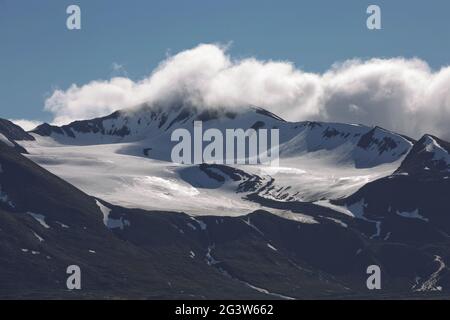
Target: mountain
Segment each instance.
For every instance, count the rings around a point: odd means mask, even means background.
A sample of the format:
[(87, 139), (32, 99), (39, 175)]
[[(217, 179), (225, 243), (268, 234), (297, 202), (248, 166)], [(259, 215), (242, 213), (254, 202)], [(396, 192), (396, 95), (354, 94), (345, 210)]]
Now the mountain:
[(26, 132), (20, 127), (16, 125), (10, 121), (4, 119), (0, 119), (0, 141), (13, 147), (18, 151), (22, 153), (26, 153), (26, 150), (15, 141), (34, 141), (35, 139), (34, 137)]
[(128, 148), (124, 148), (123, 153), (149, 157), (158, 160), (170, 161), (171, 151), (176, 142), (171, 141), (171, 134), (175, 129), (183, 128), (193, 134), (194, 121), (202, 121), (204, 131), (210, 128), (218, 129), (224, 134), (227, 129), (280, 129), (280, 157), (288, 158), (313, 152), (333, 153), (334, 162), (354, 164), (357, 168), (368, 168), (397, 161), (408, 152), (412, 144), (413, 140), (378, 127), (372, 128), (361, 125), (356, 125), (316, 122), (299, 122), (295, 123), (287, 122), (275, 115), (261, 108), (250, 106), (237, 109), (204, 109), (191, 106), (175, 106), (168, 108), (157, 107), (144, 105), (134, 109), (115, 112), (108, 116), (90, 120), (78, 121), (59, 127), (46, 124), (41, 125), (31, 132), (46, 137), (51, 137), (60, 143), (71, 145), (89, 145), (109, 143), (134, 143)]
[[(428, 230), (432, 228), (434, 232), (425, 232), (415, 236), (411, 234), (411, 241), (422, 237), (447, 238), (450, 231), (450, 203), (447, 194), (450, 189), (450, 144), (433, 136), (425, 135), (418, 141), (414, 145), (397, 170), (388, 176), (367, 184), (348, 198), (336, 201), (335, 203), (344, 204), (348, 207), (353, 206), (364, 216), (380, 220), (382, 229), (384, 224), (387, 226), (380, 236), (390, 231), (389, 223), (399, 220), (412, 221), (413, 224)], [(392, 231), (390, 236), (396, 236)]]
[[(376, 229), (372, 236), (373, 238), (382, 239), (419, 246), (424, 246), (429, 253), (435, 255), (436, 265), (436, 271), (433, 279), (434, 287), (439, 287), (436, 283), (448, 277), (448, 242), (450, 238), (450, 203), (448, 196), (450, 189), (450, 170), (449, 143), (430, 135), (425, 135), (418, 141), (414, 145), (397, 170), (388, 176), (368, 183), (352, 195), (343, 199), (332, 201), (336, 208), (340, 208), (359, 218), (373, 223)], [(427, 280), (419, 279), (417, 287), (427, 287)]]
[[(118, 205), (153, 210), (165, 210), (169, 201), (171, 209), (194, 214), (222, 214), (226, 209), (227, 215), (243, 214), (256, 210), (261, 207), (243, 199), (243, 194), (236, 193), (238, 185), (233, 183), (219, 183), (196, 166), (180, 166), (171, 161), (171, 152), (178, 142), (171, 139), (172, 132), (177, 129), (184, 129), (194, 137), (194, 121), (201, 120), (203, 132), (214, 128), (225, 135), (228, 129), (279, 129), (279, 167), (252, 165), (235, 165), (234, 167), (260, 179), (263, 185), (275, 180), (272, 186), (266, 189), (266, 196), (278, 199), (309, 201), (340, 198), (351, 195), (368, 182), (390, 174), (396, 169), (412, 145), (413, 140), (377, 127), (358, 125), (317, 122), (287, 122), (275, 115), (260, 108), (250, 106), (238, 109), (203, 109), (190, 106), (175, 106), (168, 108), (142, 106), (134, 109), (118, 111), (106, 117), (76, 122), (60, 127), (45, 124), (30, 133), (37, 140), (20, 143), (30, 153), (29, 158), (87, 193)], [(208, 186), (199, 189), (198, 185)]]
[(10, 140), (24, 141), (23, 140), (31, 141), (35, 140), (33, 136), (23, 130), (20, 126), (16, 125), (12, 122), (5, 119), (0, 119), (0, 133), (9, 139)]
[[(449, 286), (443, 275), (446, 271), (445, 265), (434, 283), (436, 264), (443, 263), (426, 250), (410, 244), (371, 239), (364, 234), (372, 223), (364, 220), (355, 219), (338, 211), (312, 204), (279, 201), (262, 198), (268, 210), (258, 210), (241, 216), (195, 216), (167, 211), (148, 211), (117, 206), (86, 194), (31, 161), (6, 144), (0, 142), (0, 182), (2, 195), (0, 203), (0, 298), (74, 298), (217, 299), (257, 299), (399, 297), (430, 295), (439, 285), (445, 293)], [(237, 182), (256, 181), (258, 179), (232, 167), (203, 164), (199, 170), (207, 171), (212, 178), (225, 182), (225, 177)], [(383, 271), (383, 292), (368, 291), (365, 285), (367, 265), (380, 264)], [(66, 267), (74, 264), (80, 266), (82, 273), (82, 290), (68, 291), (65, 284), (67, 278)], [(418, 276), (428, 280), (420, 290), (413, 291)], [(243, 188), (258, 198), (257, 187)], [(285, 216), (275, 215), (275, 211), (285, 211)]]
[[(417, 141), (378, 127), (309, 121), (290, 123), (260, 108), (222, 109), (206, 110), (189, 106), (175, 106), (170, 109), (142, 106), (136, 109), (119, 111), (102, 118), (79, 121), (60, 127), (45, 124), (28, 133), (32, 139), (17, 141), (29, 153), (21, 155), (11, 145), (11, 140), (1, 143), (0, 208), (3, 217), (0, 226), (8, 226), (1, 253), (5, 258), (3, 296), (42, 295), (36, 288), (45, 287), (45, 295), (55, 297), (66, 295), (127, 298), (131, 297), (200, 299), (209, 298), (298, 298), (433, 297), (447, 294), (449, 288), (449, 222), (448, 143), (436, 137), (427, 135)], [(203, 131), (214, 127), (224, 134), (229, 129), (279, 129), (280, 166), (252, 164), (179, 164), (171, 162), (170, 153), (176, 142), (171, 141), (172, 130), (183, 129), (194, 134), (194, 121), (202, 120)], [(88, 271), (86, 293), (64, 291), (65, 268), (74, 261)], [(381, 267), (383, 291), (368, 291), (366, 267), (374, 264)], [(38, 264), (35, 278), (25, 277)], [(17, 278), (23, 279), (17, 291), (14, 286)], [(15, 270), (17, 260), (24, 267)]]
[[(235, 277), (225, 276), (223, 270), (214, 262), (213, 257), (219, 257), (211, 246), (215, 243), (218, 251), (227, 243), (232, 244), (228, 228), (234, 232), (234, 237), (242, 238), (239, 254), (248, 254), (257, 247), (259, 251), (248, 264), (264, 263), (263, 259), (270, 259), (264, 264), (269, 274), (259, 280), (255, 277), (256, 283), (267, 284), (270, 274), (276, 274), (284, 283), (273, 284), (274, 288), (295, 293), (287, 284), (288, 277), (296, 278), (299, 283), (310, 282), (309, 288), (315, 289), (317, 294), (323, 290), (333, 289), (340, 292), (339, 285), (328, 284), (312, 273), (302, 271), (293, 266), (286, 257), (277, 258), (275, 252), (266, 245), (266, 240), (241, 219), (217, 222), (213, 219), (197, 220), (184, 214), (169, 212), (148, 212), (117, 207), (87, 195), (33, 163), (5, 144), (0, 143), (0, 180), (2, 196), (0, 200), (0, 209), (1, 297), (28, 298), (92, 297), (99, 298), (186, 298), (193, 299), (229, 297), (262, 298), (271, 296), (262, 289), (250, 284), (254, 277), (245, 275)], [(82, 272), (83, 291), (68, 292), (66, 286), (66, 267), (73, 264), (80, 265)], [(239, 268), (232, 258), (234, 254), (231, 249), (224, 261), (230, 258), (229, 268)], [(245, 267), (245, 261), (240, 261), (241, 267)], [(210, 230), (206, 231), (206, 225), (211, 225)]]
[(414, 146), (395, 173), (399, 175), (411, 175), (421, 179), (421, 178), (428, 179), (434, 178), (435, 179), (448, 179), (450, 175), (450, 143), (442, 140), (434, 136), (428, 135), (424, 135)]

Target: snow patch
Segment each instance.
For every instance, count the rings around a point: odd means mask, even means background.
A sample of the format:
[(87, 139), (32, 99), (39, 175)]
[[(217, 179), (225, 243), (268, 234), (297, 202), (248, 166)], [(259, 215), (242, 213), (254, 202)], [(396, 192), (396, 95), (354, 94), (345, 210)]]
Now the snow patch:
[(377, 220), (373, 220), (368, 218), (364, 216), (364, 210), (367, 206), (363, 197), (360, 201), (346, 207), (353, 215), (355, 217), (364, 220), (368, 222), (375, 223), (376, 231), (376, 233), (370, 236), (372, 237), (369, 238), (373, 239), (380, 236), (381, 232), (381, 226), (382, 222)]
[(426, 148), (425, 148), (427, 152), (429, 152), (433, 153), (433, 160), (438, 161), (439, 161), (443, 160), (450, 164), (450, 157), (448, 152), (441, 146), (439, 144), (436, 140), (429, 136), (427, 136), (425, 142)]
[(246, 285), (252, 289), (265, 294), (279, 298), (287, 300), (295, 300), (295, 298), (290, 297), (283, 295), (271, 292), (266, 289), (261, 288), (253, 285), (247, 282), (242, 282)]
[(44, 228), (49, 229), (50, 227), (45, 221), (45, 216), (43, 215), (30, 212), (27, 212), (27, 214), (33, 217), (37, 222), (41, 224)]
[(439, 265), (437, 271), (431, 274), (429, 278), (425, 281), (418, 288), (418, 283), (413, 287), (414, 291), (422, 292), (437, 291), (442, 291), (442, 287), (437, 285), (439, 280), (440, 273), (446, 268), (446, 266), (442, 258), (442, 257), (436, 255), (434, 261), (438, 263)]
[(119, 229), (124, 230), (125, 226), (129, 226), (130, 222), (122, 217), (119, 219), (114, 219), (109, 217), (110, 214), (112, 210), (102, 204), (100, 201), (96, 200), (96, 203), (103, 215), (103, 222), (105, 226), (109, 229), (121, 228)]
[[(202, 221), (197, 219), (193, 217), (189, 217), (198, 224), (201, 230), (203, 230), (203, 231), (207, 229), (207, 224)], [(195, 226), (194, 229), (196, 229)]]
[(411, 212), (402, 212), (396, 211), (396, 214), (405, 218), (415, 219), (419, 219), (425, 221), (425, 222), (429, 222), (429, 219), (424, 217), (423, 216), (419, 214), (419, 209), (417, 209)]
[(56, 221), (54, 222), (59, 225), (63, 228), (69, 228), (69, 226), (60, 222)]
[(33, 231), (34, 232), (32, 232), (35, 237), (40, 241), (38, 242), (42, 242), (45, 240), (43, 238)]
[(261, 231), (255, 226), (251, 223), (250, 218), (249, 218), (246, 220), (243, 219), (243, 222), (253, 229), (257, 232), (262, 235), (263, 235), (265, 234)]
[(334, 222), (335, 223), (345, 228), (348, 228), (348, 225), (340, 220), (338, 219), (337, 219), (330, 217), (324, 217), (324, 218)]
[(191, 229), (196, 230), (198, 229), (191, 223), (189, 221), (187, 224)]
[(314, 203), (314, 204), (331, 209), (344, 214), (351, 217), (355, 217), (355, 216), (348, 208), (332, 204), (329, 200), (320, 200), (315, 202)]

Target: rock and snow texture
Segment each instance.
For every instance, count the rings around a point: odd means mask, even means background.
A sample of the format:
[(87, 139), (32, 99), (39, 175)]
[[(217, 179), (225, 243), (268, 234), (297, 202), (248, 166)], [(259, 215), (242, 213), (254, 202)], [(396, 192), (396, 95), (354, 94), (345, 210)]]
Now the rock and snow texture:
[(134, 110), (118, 111), (106, 117), (91, 120), (79, 121), (60, 127), (56, 127), (45, 124), (32, 131), (42, 136), (49, 136), (61, 143), (72, 145), (91, 145), (109, 143), (130, 143), (123, 146), (122, 153), (144, 156), (159, 160), (170, 161), (171, 149), (176, 144), (169, 139), (172, 131), (178, 128), (184, 128), (193, 133), (193, 121), (203, 121), (203, 130), (214, 128), (223, 132), (227, 129), (269, 129), (278, 128), (280, 132), (280, 153), (282, 158), (289, 158), (295, 156), (319, 152), (318, 156), (324, 156), (335, 162), (351, 164), (359, 168), (370, 168), (381, 164), (394, 162), (402, 157), (411, 148), (411, 141), (401, 136), (377, 127), (373, 128), (361, 125), (352, 125), (333, 123), (307, 122), (289, 123), (262, 109), (254, 107), (244, 107), (238, 112), (224, 109), (212, 110), (199, 110), (198, 108), (177, 106), (166, 109), (160, 109), (154, 107), (143, 106)]
[[(27, 142), (33, 160), (37, 159), (66, 179), (75, 181), (83, 190), (93, 190), (108, 197), (113, 201), (92, 197), (46, 171), (10, 147), (0, 146), (0, 183), (18, 206), (13, 210), (0, 202), (0, 237), (4, 263), (0, 264), (1, 274), (10, 274), (6, 288), (24, 288), (32, 284), (40, 290), (53, 293), (55, 281), (57, 274), (65, 274), (67, 258), (88, 263), (95, 289), (105, 289), (105, 283), (121, 291), (120, 295), (112, 291), (111, 296), (122, 297), (123, 293), (151, 294), (153, 286), (161, 289), (157, 296), (197, 298), (218, 297), (216, 287), (228, 288), (223, 295), (239, 297), (306, 298), (361, 297), (360, 289), (367, 279), (364, 271), (368, 264), (380, 264), (389, 270), (384, 273), (383, 296), (410, 297), (416, 289), (424, 292), (439, 290), (448, 296), (448, 233), (441, 226), (450, 226), (442, 199), (448, 200), (441, 180), (431, 180), (436, 189), (430, 189), (429, 180), (420, 181), (409, 175), (388, 175), (395, 163), (365, 169), (319, 157), (313, 152), (295, 155), (278, 170), (256, 166), (181, 165), (124, 152), (131, 142), (90, 145), (64, 145), (49, 137), (37, 137), (39, 141)], [(351, 201), (332, 200), (335, 195), (347, 193), (359, 183), (346, 177), (361, 177), (369, 181)], [(128, 201), (128, 207), (149, 206), (162, 211), (147, 211), (116, 206), (117, 201)], [(52, 266), (60, 260), (61, 264), (58, 270), (49, 268), (47, 259), (52, 259)], [(309, 188), (322, 196), (304, 195)], [(430, 190), (439, 196), (435, 201), (426, 193)], [(136, 182), (146, 181), (137, 188), (128, 188)], [(384, 174), (388, 177), (371, 181), (375, 176)], [(30, 274), (38, 275), (30, 279), (26, 276)], [(333, 179), (340, 182), (328, 185)], [(438, 204), (427, 208), (424, 204)], [(244, 217), (245, 205), (249, 208)], [(315, 202), (301, 201), (308, 198)]]
[(0, 118), (0, 145), (5, 145), (13, 148), (17, 151), (21, 153), (27, 153), (27, 151), (16, 142), (29, 141), (33, 141), (34, 137), (25, 131), (20, 127), (10, 121)]
[[(410, 140), (377, 127), (371, 128), (362, 125), (310, 122), (289, 123), (260, 108), (248, 107), (239, 112), (223, 110), (202, 110), (192, 107), (174, 107), (170, 109), (161, 109), (144, 106), (132, 111), (119, 111), (107, 117), (84, 121), (79, 121), (63, 127), (39, 126), (32, 134), (37, 141), (26, 141), (21, 143), (28, 151), (32, 160), (86, 192), (114, 204), (145, 209), (182, 211), (193, 214), (238, 215), (246, 214), (260, 208), (258, 204), (245, 200), (245, 193), (256, 191), (257, 187), (267, 185), (263, 196), (281, 201), (313, 201), (338, 198), (350, 195), (369, 182), (390, 174), (396, 169), (412, 144)], [(214, 168), (204, 170), (198, 165), (179, 165), (171, 162), (170, 153), (176, 143), (170, 140), (172, 131), (178, 127), (193, 132), (193, 121), (203, 120), (203, 132), (209, 128), (218, 128), (222, 133), (227, 129), (269, 129), (278, 128), (280, 133), (280, 167), (275, 167), (256, 165), (233, 165), (230, 170), (244, 173), (237, 179), (237, 173), (224, 173)]]
[(0, 134), (10, 140), (15, 141), (30, 141), (34, 140), (33, 136), (26, 132), (19, 126), (8, 120), (4, 119), (0, 119)]
[(115, 219), (110, 217), (111, 212), (112, 210), (107, 207), (100, 202), (100, 201), (96, 200), (96, 203), (100, 210), (103, 215), (103, 222), (106, 227), (110, 229), (120, 228), (119, 229), (123, 230), (125, 227), (130, 225), (129, 221), (125, 219), (124, 220), (122, 216), (120, 219)]
[(26, 213), (31, 216), (43, 227), (47, 229), (51, 228), (50, 227), (45, 221), (45, 215), (29, 212)]
[(450, 164), (450, 155), (448, 150), (443, 148), (437, 141), (437, 139), (430, 136), (426, 136), (425, 139), (425, 143), (424, 141), (426, 151), (431, 153), (433, 154), (432, 161), (441, 162), (441, 161), (447, 164), (447, 165)]
[(413, 147), (396, 172), (397, 175), (406, 174), (421, 177), (444, 177), (450, 175), (450, 143), (444, 141), (436, 137), (429, 135), (424, 135), (419, 141), (415, 143)]
[(424, 217), (419, 214), (419, 210), (417, 208), (416, 210), (409, 212), (402, 212), (396, 211), (397, 215), (407, 218), (414, 219), (419, 219), (424, 221), (427, 222), (430, 220)]
[(426, 280), (421, 283), (418, 281), (421, 279), (418, 279), (417, 284), (412, 288), (416, 291), (420, 292), (441, 291), (443, 290), (442, 286), (438, 285), (440, 278), (442, 272), (446, 269), (446, 265), (443, 260), (442, 257), (436, 255), (435, 257), (435, 261), (438, 265), (437, 270), (430, 275), (429, 278), (425, 279)]

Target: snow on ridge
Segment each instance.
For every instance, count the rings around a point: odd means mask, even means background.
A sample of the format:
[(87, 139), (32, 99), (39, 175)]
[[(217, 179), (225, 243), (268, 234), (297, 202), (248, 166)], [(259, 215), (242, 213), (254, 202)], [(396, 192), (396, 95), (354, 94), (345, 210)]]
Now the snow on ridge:
[(332, 204), (329, 200), (321, 200), (314, 202), (314, 204), (331, 209), (337, 211), (346, 215), (354, 218), (355, 216), (355, 214), (350, 210), (346, 207), (336, 205)]
[(402, 159), (412, 147), (412, 142), (405, 138), (397, 134), (378, 127), (372, 128), (365, 126), (353, 126), (348, 124), (319, 122), (313, 125), (309, 124), (291, 128), (291, 130), (298, 129), (291, 138), (286, 141), (282, 141), (280, 145), (280, 155), (284, 157), (299, 156), (308, 154), (319, 153), (322, 158), (325, 155), (334, 159), (335, 162), (341, 164), (345, 163), (352, 164), (358, 168), (369, 168), (398, 161)]
[(433, 160), (436, 161), (443, 161), (447, 163), (448, 164), (450, 164), (450, 156), (447, 150), (442, 147), (435, 139), (428, 135), (426, 135), (424, 143), (425, 147), (425, 151), (432, 153), (433, 153)]
[[(363, 197), (359, 202), (354, 203), (348, 206), (340, 206), (332, 204), (327, 200), (325, 201), (320, 201), (314, 202), (315, 204), (332, 209), (339, 212), (347, 215), (351, 217), (361, 219), (375, 224), (376, 230), (375, 234), (371, 235), (371, 239), (381, 236), (381, 226), (382, 222), (380, 221), (367, 218), (364, 214), (365, 214), (364, 210), (367, 206)], [(336, 219), (330, 219), (333, 220), (337, 223), (341, 222), (343, 227), (347, 225), (341, 221)]]
[(114, 219), (109, 217), (110, 214), (112, 210), (109, 208), (103, 205), (100, 201), (96, 200), (96, 203), (103, 215), (103, 222), (105, 226), (109, 229), (119, 228), (123, 230), (125, 226), (130, 226), (130, 221), (126, 220), (121, 217), (120, 219)]

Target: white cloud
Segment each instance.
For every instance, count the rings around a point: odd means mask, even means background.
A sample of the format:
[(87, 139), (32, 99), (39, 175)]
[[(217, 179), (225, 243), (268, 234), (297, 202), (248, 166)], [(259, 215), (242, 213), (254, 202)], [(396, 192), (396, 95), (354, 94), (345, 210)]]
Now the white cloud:
[(167, 58), (146, 78), (136, 82), (125, 77), (116, 77), (106, 81), (94, 81), (81, 86), (73, 85), (67, 90), (56, 90), (46, 102), (45, 109), (54, 113), (56, 123), (66, 123), (73, 120), (90, 118), (105, 115), (116, 110), (135, 106), (144, 102), (166, 104), (185, 102), (207, 107), (225, 106), (234, 107), (251, 104), (263, 107), (289, 120), (319, 120), (358, 123), (380, 126), (416, 137), (426, 132), (450, 138), (450, 66), (434, 72), (423, 60), (402, 58), (361, 60), (350, 60), (333, 66), (323, 74), (305, 72), (295, 67), (292, 63), (283, 61), (263, 61), (252, 58), (235, 60), (227, 53), (227, 48), (219, 45), (204, 44)]
[(32, 130), (42, 123), (41, 121), (28, 120), (24, 119), (12, 119), (8, 120), (19, 126), (26, 131), (28, 131)]

